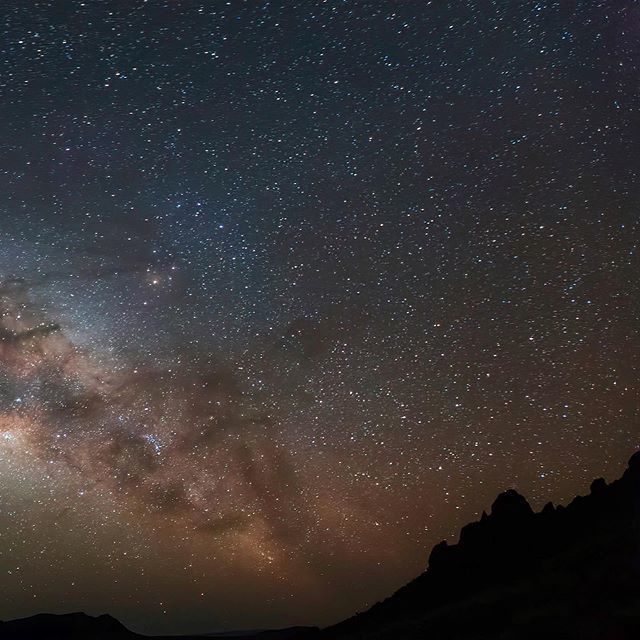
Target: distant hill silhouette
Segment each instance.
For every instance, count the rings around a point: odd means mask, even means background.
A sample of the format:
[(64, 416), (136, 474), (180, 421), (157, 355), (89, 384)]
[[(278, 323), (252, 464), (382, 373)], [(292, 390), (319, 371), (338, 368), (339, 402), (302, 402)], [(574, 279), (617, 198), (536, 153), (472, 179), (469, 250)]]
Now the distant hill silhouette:
[(30, 617), (0, 623), (0, 640), (201, 640), (208, 638), (242, 640), (298, 640), (311, 636), (316, 636), (319, 631), (316, 627), (294, 627), (275, 630), (217, 633), (195, 636), (143, 636), (130, 631), (116, 619), (108, 615), (94, 617), (80, 612), (61, 615), (41, 614)]
[[(483, 513), (481, 520), (463, 527), (458, 544), (439, 543), (432, 550), (427, 571), (384, 601), (366, 611), (323, 631), (308, 627), (226, 636), (237, 638), (271, 640), (310, 638), (321, 640), (633, 640), (640, 639), (640, 451), (633, 456), (622, 478), (608, 485), (603, 479), (593, 481), (589, 496), (575, 498), (567, 507), (548, 505), (536, 515), (525, 499), (513, 489), (498, 495), (489, 515)], [(139, 638), (110, 616), (92, 617), (80, 613), (61, 616), (43, 615), (0, 623), (0, 639), (132, 640)]]
[(40, 614), (27, 618), (19, 619), (0, 623), (0, 638), (9, 640), (40, 639), (101, 640), (122, 639), (122, 640), (138, 638), (117, 620), (109, 615), (102, 615), (97, 617), (89, 616), (83, 613), (71, 613), (62, 615)]
[(430, 555), (428, 570), (389, 598), (366, 611), (322, 632), (321, 639), (410, 640), (420, 638), (436, 640), (539, 640), (543, 639), (608, 640), (640, 639), (640, 455), (640, 451), (632, 457), (622, 478), (609, 485), (602, 479), (594, 480), (589, 496), (575, 498), (566, 508), (548, 504), (536, 515), (525, 499), (513, 489), (500, 494), (492, 506), (490, 515), (483, 513), (481, 520), (463, 527), (458, 544), (450, 546), (445, 542), (436, 545)]

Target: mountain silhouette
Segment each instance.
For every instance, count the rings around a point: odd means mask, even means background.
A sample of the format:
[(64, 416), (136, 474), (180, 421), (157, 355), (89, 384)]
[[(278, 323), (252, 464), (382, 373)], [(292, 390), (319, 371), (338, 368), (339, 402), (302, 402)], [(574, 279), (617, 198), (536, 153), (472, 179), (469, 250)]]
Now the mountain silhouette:
[[(489, 514), (483, 513), (481, 519), (462, 528), (457, 545), (441, 542), (432, 549), (426, 571), (390, 597), (362, 613), (326, 629), (300, 628), (241, 634), (229, 634), (225, 637), (272, 640), (312, 638), (320, 640), (537, 640), (635, 640), (640, 638), (640, 451), (632, 457), (621, 479), (608, 484), (601, 478), (593, 482), (588, 496), (575, 498), (567, 507), (548, 505), (535, 514), (524, 497), (512, 489), (498, 495)], [(44, 614), (0, 624), (0, 639), (132, 640), (146, 637), (134, 634), (109, 615), (93, 617), (77, 613), (59, 616)], [(213, 634), (209, 637), (224, 638), (225, 634)]]
[(193, 636), (147, 636), (134, 633), (110, 615), (90, 616), (81, 612), (60, 615), (42, 614), (0, 623), (0, 640), (203, 640), (207, 638), (242, 640), (299, 640), (317, 635), (319, 631), (317, 627), (294, 627), (274, 630), (216, 633)]
[(512, 489), (500, 494), (493, 504), (490, 514), (462, 528), (458, 544), (439, 543), (431, 552), (427, 571), (383, 602), (321, 633), (323, 639), (343, 639), (409, 640), (420, 638), (439, 640), (538, 640), (545, 638), (576, 640), (628, 640), (640, 638), (640, 455), (639, 451), (631, 459), (623, 477), (609, 485), (602, 479), (593, 481), (589, 495), (575, 498), (566, 508), (548, 503), (540, 513), (534, 513), (525, 498)]
[(113, 617), (106, 615), (94, 617), (80, 612), (61, 615), (47, 614), (40, 614), (30, 617), (0, 623), (0, 636), (2, 640), (50, 639), (60, 640), (64, 639), (75, 640), (114, 640), (119, 639), (126, 640), (138, 637)]

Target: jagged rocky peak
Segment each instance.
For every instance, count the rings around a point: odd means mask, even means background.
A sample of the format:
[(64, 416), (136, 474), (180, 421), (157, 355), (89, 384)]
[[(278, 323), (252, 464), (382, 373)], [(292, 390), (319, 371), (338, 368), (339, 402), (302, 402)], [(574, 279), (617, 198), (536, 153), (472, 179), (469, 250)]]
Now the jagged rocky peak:
[(606, 481), (602, 478), (598, 478), (593, 481), (590, 486), (590, 493), (593, 495), (602, 495), (606, 490), (607, 486)]
[(541, 512), (544, 516), (548, 516), (554, 513), (555, 513), (556, 509), (553, 503), (554, 502), (547, 502), (544, 506)]
[(640, 475), (640, 451), (637, 451), (630, 459), (628, 465), (628, 470), (626, 471), (636, 474)]
[(530, 517), (534, 513), (526, 498), (513, 489), (510, 489), (498, 495), (492, 506), (491, 515), (494, 519), (507, 520), (517, 519)]
[(428, 563), (429, 568), (432, 569), (439, 567), (442, 562), (444, 561), (448, 554), (450, 548), (447, 541), (443, 540), (432, 548), (429, 558)]

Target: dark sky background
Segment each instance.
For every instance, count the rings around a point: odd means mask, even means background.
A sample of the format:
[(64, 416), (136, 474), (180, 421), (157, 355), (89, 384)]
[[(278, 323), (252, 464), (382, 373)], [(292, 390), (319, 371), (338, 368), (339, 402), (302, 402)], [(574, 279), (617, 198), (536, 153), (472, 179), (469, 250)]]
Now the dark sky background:
[(0, 618), (75, 610), (113, 614), (136, 631), (162, 633), (333, 622), (382, 598), (424, 569), (430, 548), (490, 505), (496, 493), (513, 485), (537, 507), (587, 491), (592, 477), (616, 477), (640, 442), (639, 170), (640, 126), (640, 3), (634, 0), (597, 1), (443, 0), (230, 0), (3, 0), (1, 10), (0, 107)]

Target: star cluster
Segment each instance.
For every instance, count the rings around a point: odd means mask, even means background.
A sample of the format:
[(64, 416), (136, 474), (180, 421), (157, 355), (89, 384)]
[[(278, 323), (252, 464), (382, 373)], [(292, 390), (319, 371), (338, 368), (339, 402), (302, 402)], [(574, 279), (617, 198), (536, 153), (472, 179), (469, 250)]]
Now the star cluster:
[(384, 597), (422, 570), (430, 547), (486, 508), (497, 492), (514, 485), (538, 506), (579, 493), (595, 475), (615, 476), (631, 451), (639, 447), (640, 360), (638, 259), (640, 7), (635, 0), (586, 2), (489, 0), (388, 2), (361, 0), (85, 0), (17, 2), (2, 3), (0, 70), (0, 562), (1, 618), (72, 609), (113, 613), (137, 631), (160, 633), (333, 622)]

